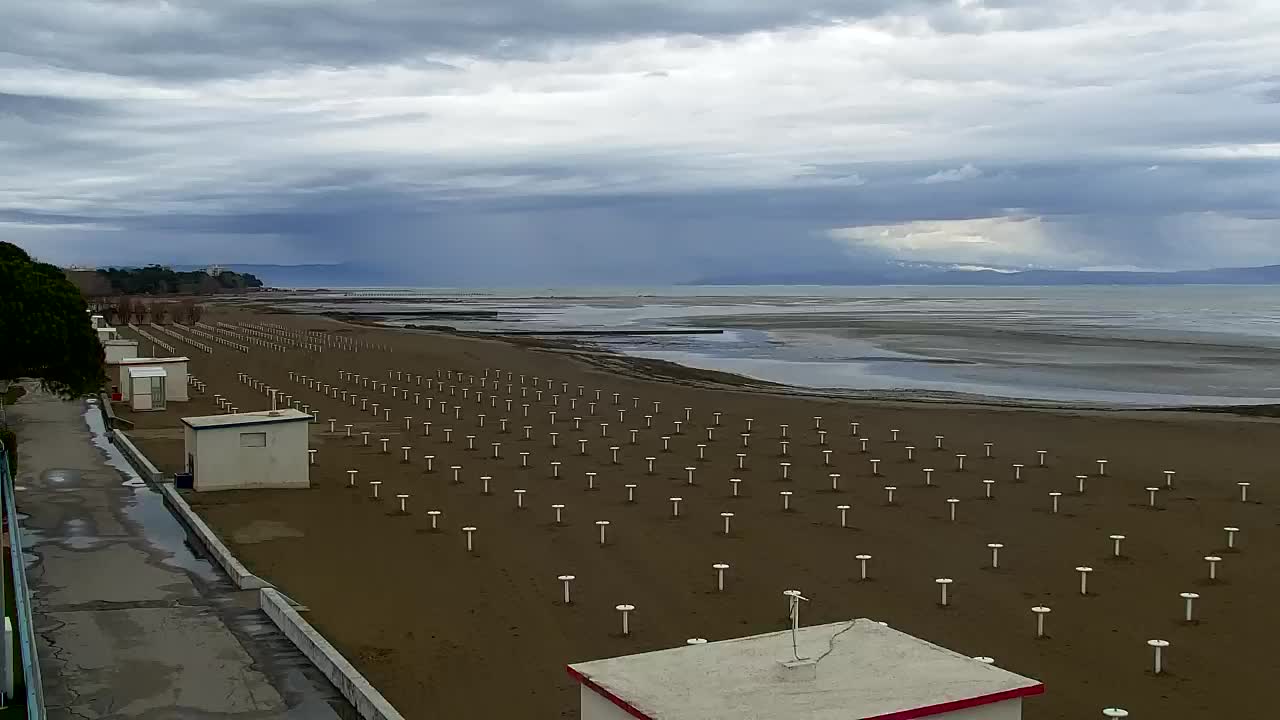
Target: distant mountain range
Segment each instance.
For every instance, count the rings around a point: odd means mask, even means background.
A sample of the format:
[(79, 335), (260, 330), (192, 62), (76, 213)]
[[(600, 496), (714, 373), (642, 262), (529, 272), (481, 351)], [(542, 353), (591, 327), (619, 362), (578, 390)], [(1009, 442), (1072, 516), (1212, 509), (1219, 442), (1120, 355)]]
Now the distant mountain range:
[[(811, 270), (742, 272), (708, 275), (678, 284), (687, 285), (831, 285), (835, 286), (914, 285), (1024, 286), (1227, 284), (1280, 284), (1280, 265), (1162, 272), (1125, 271), (1020, 270), (1005, 268), (980, 268), (932, 263), (887, 262), (817, 271)], [(346, 287), (405, 287), (431, 284), (408, 276), (405, 270), (353, 263), (295, 265), (232, 264), (224, 267), (238, 273), (250, 273), (272, 287), (301, 288)], [(179, 266), (175, 270), (202, 270), (204, 266)], [(635, 279), (619, 277), (617, 283), (622, 284)]]
[(952, 285), (994, 286), (1098, 285), (1257, 284), (1280, 284), (1280, 265), (1253, 267), (1158, 272), (1130, 271), (961, 269), (952, 266), (922, 264), (887, 264), (864, 269), (841, 269), (817, 272), (779, 273), (746, 273), (703, 277), (690, 284), (703, 285)]

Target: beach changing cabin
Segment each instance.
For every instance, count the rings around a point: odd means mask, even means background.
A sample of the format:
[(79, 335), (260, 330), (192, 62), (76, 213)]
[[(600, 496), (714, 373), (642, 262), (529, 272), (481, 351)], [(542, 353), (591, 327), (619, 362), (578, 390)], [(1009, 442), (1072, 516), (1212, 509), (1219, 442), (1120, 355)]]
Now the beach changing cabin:
[(138, 354), (138, 342), (133, 340), (118, 339), (116, 340), (108, 340), (103, 343), (104, 347), (105, 359), (106, 364), (111, 365), (116, 365), (125, 360), (137, 358)]
[(163, 410), (167, 407), (166, 388), (167, 381), (165, 369), (159, 367), (142, 365), (131, 365), (123, 369), (124, 378), (123, 387), (128, 388), (130, 408), (135, 411), (152, 411)]
[(314, 419), (311, 415), (297, 410), (285, 409), (183, 418), (186, 461), (186, 470), (193, 475), (193, 488), (197, 491), (264, 488), (309, 488), (309, 423)]
[(738, 720), (742, 718), (768, 718), (772, 720), (907, 720), (917, 718), (945, 720), (1021, 720), (1023, 698), (1044, 692), (1040, 682), (943, 648), (866, 618), (803, 628), (793, 638), (791, 630), (570, 665), (567, 670), (580, 684), (581, 720)]
[(112, 340), (119, 340), (119, 334), (115, 327), (104, 326), (95, 328), (99, 341), (104, 344)]
[(120, 370), (119, 382), (122, 401), (130, 401), (132, 388), (128, 378), (129, 367), (140, 366), (152, 366), (162, 368), (166, 373), (165, 392), (165, 400), (169, 402), (185, 402), (189, 399), (188, 392), (188, 357), (148, 358), (122, 358), (118, 363)]

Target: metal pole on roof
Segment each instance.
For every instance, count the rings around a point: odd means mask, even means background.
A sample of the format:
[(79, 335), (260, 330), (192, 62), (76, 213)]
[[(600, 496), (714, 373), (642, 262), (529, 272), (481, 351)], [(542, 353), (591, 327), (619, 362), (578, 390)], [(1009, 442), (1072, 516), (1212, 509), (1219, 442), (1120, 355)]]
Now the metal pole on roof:
[(797, 636), (799, 623), (799, 606), (801, 601), (808, 601), (799, 590), (786, 590), (783, 594), (788, 597), (789, 603), (789, 614), (791, 621), (791, 635), (794, 659), (799, 661)]

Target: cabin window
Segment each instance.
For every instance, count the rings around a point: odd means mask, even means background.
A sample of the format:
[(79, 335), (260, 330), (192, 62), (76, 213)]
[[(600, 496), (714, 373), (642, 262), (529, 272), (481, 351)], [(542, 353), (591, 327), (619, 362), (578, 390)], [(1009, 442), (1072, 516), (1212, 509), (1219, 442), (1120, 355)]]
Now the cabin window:
[(249, 433), (240, 433), (240, 447), (266, 447), (266, 432), (251, 432)]

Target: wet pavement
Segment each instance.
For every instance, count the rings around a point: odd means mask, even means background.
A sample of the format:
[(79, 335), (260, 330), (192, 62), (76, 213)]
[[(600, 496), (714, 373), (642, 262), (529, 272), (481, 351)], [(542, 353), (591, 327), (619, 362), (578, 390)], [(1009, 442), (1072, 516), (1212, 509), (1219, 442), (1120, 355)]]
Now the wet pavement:
[(256, 719), (323, 720), (357, 718), (356, 713), (257, 607), (257, 592), (236, 589), (217, 567), (193, 550), (184, 528), (163, 504), (161, 495), (137, 476), (107, 439), (97, 402), (62, 402), (28, 385), (28, 394), (9, 412), (20, 436), (16, 494), (28, 556), (27, 569), (49, 718)]

